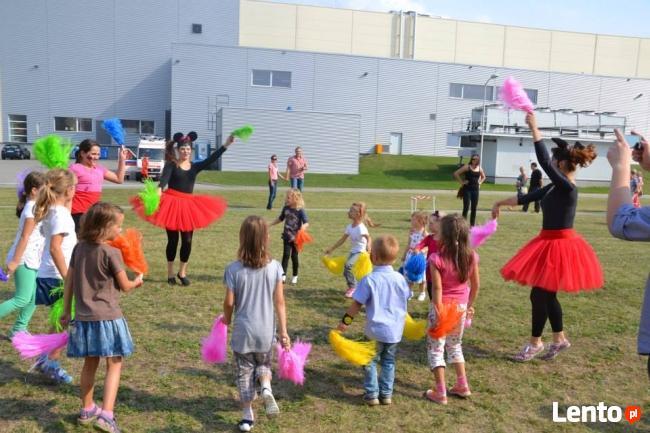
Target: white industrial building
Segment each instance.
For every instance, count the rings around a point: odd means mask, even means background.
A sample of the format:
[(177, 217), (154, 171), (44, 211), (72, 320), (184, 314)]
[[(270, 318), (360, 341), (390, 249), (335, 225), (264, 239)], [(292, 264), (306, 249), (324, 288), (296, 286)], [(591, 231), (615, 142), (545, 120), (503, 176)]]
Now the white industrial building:
[[(5, 24), (0, 28), (1, 134), (3, 142), (28, 142), (53, 131), (77, 141), (89, 137), (109, 143), (98, 122), (107, 117), (122, 117), (132, 142), (141, 134), (196, 130), (203, 141), (213, 147), (240, 121), (253, 124), (258, 132), (251, 138), (250, 147), (235, 148), (223, 158), (223, 170), (258, 170), (271, 152), (287, 156), (296, 145), (303, 146), (316, 172), (357, 173), (359, 153), (371, 153), (379, 143), (388, 153), (422, 155), (456, 155), (460, 140), (448, 141), (447, 134), (463, 130), (458, 119), (470, 116), (473, 109), (496, 100), (497, 88), (509, 74), (521, 80), (536, 105), (599, 115), (606, 112), (625, 118), (625, 126), (650, 130), (650, 39), (579, 33), (460, 21), (404, 12), (373, 12), (248, 0), (109, 0), (100, 2), (41, 0), (7, 0), (1, 5)], [(499, 172), (496, 165), (491, 180), (508, 179), (508, 163)]]

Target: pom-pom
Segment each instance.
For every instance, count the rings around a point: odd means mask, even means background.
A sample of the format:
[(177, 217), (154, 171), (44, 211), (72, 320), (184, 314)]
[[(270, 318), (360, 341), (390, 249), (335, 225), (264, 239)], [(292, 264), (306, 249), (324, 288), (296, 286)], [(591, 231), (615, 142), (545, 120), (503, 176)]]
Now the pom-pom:
[(311, 349), (311, 344), (299, 341), (297, 341), (292, 345), (291, 349), (286, 350), (278, 343), (276, 347), (278, 362), (278, 374), (281, 379), (289, 380), (290, 381), (297, 385), (303, 385), (305, 379), (304, 376), (304, 367)]
[(23, 359), (31, 358), (50, 353), (65, 346), (68, 341), (68, 333), (64, 332), (53, 334), (31, 334), (24, 331), (16, 333), (12, 339), (12, 344)]
[(247, 141), (253, 133), (254, 129), (252, 125), (245, 125), (231, 132), (231, 135), (240, 139), (243, 141)]
[(142, 233), (133, 228), (129, 228), (122, 234), (107, 243), (121, 251), (124, 263), (127, 267), (137, 274), (145, 275), (148, 271), (148, 265), (144, 254), (142, 242), (143, 238)]
[(345, 263), (347, 259), (345, 256), (331, 257), (327, 256), (323, 256), (321, 259), (326, 268), (334, 275), (342, 275), (344, 268)]
[(424, 274), (426, 269), (426, 259), (424, 254), (419, 253), (417, 254), (411, 254), (408, 260), (404, 266), (405, 275), (408, 280), (415, 282), (420, 281), (424, 278)]
[(16, 176), (16, 190), (17, 198), (20, 199), (25, 192), (24, 187), (24, 182), (26, 178), (33, 170), (29, 168), (28, 168), (21, 170)]
[(404, 337), (409, 340), (419, 340), (425, 337), (427, 329), (427, 320), (423, 319), (415, 320), (407, 313), (405, 319), (405, 324), (403, 334)]
[(294, 242), (298, 252), (302, 252), (303, 249), (305, 244), (313, 242), (313, 237), (304, 229), (300, 229), (296, 235)]
[(331, 330), (329, 334), (329, 341), (336, 354), (340, 357), (354, 365), (363, 366), (369, 364), (376, 354), (376, 342), (372, 341), (366, 342), (360, 342), (349, 340), (342, 336), (338, 330)]
[[(57, 332), (63, 331), (63, 327), (60, 322), (62, 316), (64, 312), (64, 297), (59, 297), (52, 305), (49, 312), (48, 321), (51, 327)], [(71, 303), (71, 320), (73, 320), (75, 316), (75, 298), (73, 295)]]
[(119, 118), (111, 118), (103, 121), (102, 126), (106, 131), (113, 139), (118, 145), (123, 145), (125, 141), (125, 131)]
[(158, 209), (160, 205), (160, 196), (158, 191), (158, 187), (151, 178), (144, 181), (144, 188), (138, 195), (142, 201), (144, 207), (144, 211), (146, 216), (150, 216), (154, 214)]
[(372, 272), (373, 267), (370, 258), (370, 253), (364, 251), (364, 252), (360, 253), (358, 258), (353, 267), (352, 271), (356, 279), (360, 280), (367, 275)]
[(67, 169), (70, 161), (70, 155), (73, 145), (69, 140), (64, 141), (59, 135), (50, 134), (35, 141), (33, 147), (33, 151), (36, 159), (49, 169), (59, 168), (63, 169)]
[(9, 280), (9, 276), (6, 274), (2, 268), (0, 268), (0, 281), (1, 281), (5, 282)]
[(527, 94), (519, 82), (512, 77), (508, 77), (504, 82), (500, 92), (499, 98), (507, 108), (510, 108), (524, 111), (531, 114), (534, 111), (534, 107)]
[(477, 248), (480, 246), (496, 232), (498, 224), (496, 219), (491, 219), (484, 224), (479, 226), (475, 226), (471, 228), (470, 233), (470, 246), (473, 248)]
[(459, 311), (457, 303), (453, 302), (442, 304), (440, 308), (436, 307), (436, 323), (434, 327), (430, 328), (428, 332), (429, 336), (436, 339), (444, 337), (456, 327), (463, 315), (463, 311)]
[(214, 321), (210, 334), (202, 340), (201, 351), (202, 359), (207, 363), (225, 363), (227, 358), (227, 340), (228, 326), (222, 322), (223, 316), (221, 313)]

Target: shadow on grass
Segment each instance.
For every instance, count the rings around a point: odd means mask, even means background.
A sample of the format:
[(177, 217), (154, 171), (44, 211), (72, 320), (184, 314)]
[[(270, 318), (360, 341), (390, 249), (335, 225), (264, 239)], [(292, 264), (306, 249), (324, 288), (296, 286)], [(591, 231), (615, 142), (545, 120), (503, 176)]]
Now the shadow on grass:
[[(650, 431), (650, 424), (646, 416), (636, 423), (632, 425), (626, 420), (623, 414), (623, 418), (619, 423), (609, 422), (595, 422), (561, 423), (555, 424), (558, 426), (574, 424), (578, 424), (596, 432), (629, 432)], [(544, 405), (539, 407), (538, 412), (541, 417), (546, 421), (552, 422), (553, 418), (553, 405)], [(564, 404), (558, 404), (558, 408), (557, 413), (559, 417), (566, 417), (568, 405)], [(584, 405), (597, 405), (599, 402), (588, 402)], [(623, 413), (626, 408), (622, 407)], [(596, 418), (598, 415), (596, 412)]]

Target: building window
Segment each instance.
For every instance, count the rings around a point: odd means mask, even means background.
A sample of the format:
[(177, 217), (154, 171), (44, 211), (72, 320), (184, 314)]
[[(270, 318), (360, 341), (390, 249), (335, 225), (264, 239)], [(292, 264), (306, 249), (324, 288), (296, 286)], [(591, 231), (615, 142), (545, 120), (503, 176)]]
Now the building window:
[(92, 132), (92, 119), (88, 118), (64, 117), (54, 117), (55, 125), (55, 131), (74, 132)]
[(149, 135), (154, 134), (154, 121), (140, 120), (133, 120), (121, 119), (122, 126), (127, 134), (144, 134)]
[(251, 86), (270, 87), (276, 87), (291, 88), (292, 73), (288, 71), (254, 70), (252, 70), (251, 79)]
[[(449, 97), (456, 98), (476, 100), (483, 100), (485, 96), (485, 101), (492, 101), (497, 100), (501, 87), (488, 86), (485, 88), (481, 85), (450, 83), (449, 93)], [(534, 89), (524, 89), (533, 104), (537, 104), (538, 90)]]
[(202, 32), (202, 25), (200, 24), (192, 24), (192, 33), (195, 34), (201, 34)]
[(27, 143), (27, 115), (8, 115), (9, 125), (9, 142), (18, 142)]

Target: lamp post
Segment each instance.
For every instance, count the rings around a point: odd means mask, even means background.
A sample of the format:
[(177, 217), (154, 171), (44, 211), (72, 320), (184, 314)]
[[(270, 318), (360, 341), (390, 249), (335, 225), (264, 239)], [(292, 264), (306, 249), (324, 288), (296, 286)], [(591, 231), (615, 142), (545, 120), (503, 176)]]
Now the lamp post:
[(480, 146), (479, 164), (482, 164), (483, 161), (482, 156), (483, 156), (484, 136), (485, 129), (487, 122), (486, 108), (487, 90), (487, 86), (490, 81), (498, 78), (498, 74), (492, 74), (486, 81), (484, 85), (484, 91), (483, 104), (481, 125)]

